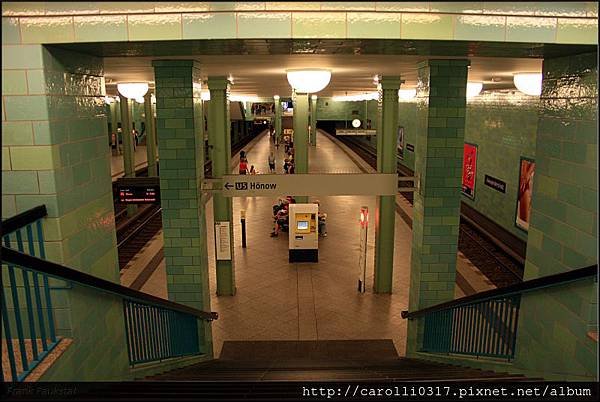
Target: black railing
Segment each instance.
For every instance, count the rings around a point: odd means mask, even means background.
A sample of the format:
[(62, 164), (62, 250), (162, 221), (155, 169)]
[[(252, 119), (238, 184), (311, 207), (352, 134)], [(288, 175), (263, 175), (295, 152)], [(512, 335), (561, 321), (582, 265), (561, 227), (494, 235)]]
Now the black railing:
[(450, 353), (501, 358), (511, 360), (515, 354), (517, 327), (521, 300), (521, 296), (525, 293), (563, 285), (588, 278), (597, 277), (597, 265), (530, 280), (502, 288), (494, 289), (433, 306), (413, 312), (402, 311), (402, 319), (424, 319), (423, 335), (421, 351), (436, 353)]

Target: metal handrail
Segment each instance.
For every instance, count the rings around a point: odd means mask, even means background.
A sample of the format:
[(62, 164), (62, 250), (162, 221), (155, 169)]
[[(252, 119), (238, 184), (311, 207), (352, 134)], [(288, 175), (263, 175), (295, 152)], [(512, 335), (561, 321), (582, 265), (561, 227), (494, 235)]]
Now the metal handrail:
[(434, 312), (446, 310), (456, 307), (482, 302), (487, 300), (496, 299), (538, 290), (544, 288), (558, 286), (598, 275), (598, 264), (591, 266), (525, 281), (512, 285), (506, 287), (494, 289), (482, 292), (412, 312), (402, 311), (401, 316), (406, 319), (411, 319), (423, 316)]
[(16, 215), (12, 217), (2, 221), (0, 233), (0, 236), (4, 236), (35, 222), (39, 219), (47, 216), (47, 210), (45, 205), (40, 205)]
[(7, 247), (2, 246), (2, 261), (12, 265), (23, 267), (27, 269), (37, 271), (61, 280), (71, 281), (94, 289), (113, 294), (132, 301), (140, 302), (161, 307), (191, 315), (207, 321), (217, 320), (219, 315), (215, 312), (207, 312), (147, 294), (115, 283), (107, 280), (96, 277), (50, 261), (45, 260), (25, 254)]

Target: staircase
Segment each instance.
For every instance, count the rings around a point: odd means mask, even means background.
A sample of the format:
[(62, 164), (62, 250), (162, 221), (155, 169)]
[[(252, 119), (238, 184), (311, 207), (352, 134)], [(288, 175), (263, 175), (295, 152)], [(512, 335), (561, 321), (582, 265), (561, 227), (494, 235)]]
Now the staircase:
[(224, 399), (297, 399), (302, 396), (303, 387), (315, 387), (315, 382), (335, 384), (333, 382), (346, 383), (344, 387), (351, 382), (376, 382), (380, 384), (401, 381), (417, 382), (422, 381), (525, 381), (525, 377), (455, 366), (399, 357), (391, 340), (333, 340), (329, 341), (226, 341), (219, 359), (174, 370), (133, 383), (117, 383), (108, 388), (94, 390), (91, 399), (131, 399), (142, 400), (193, 399), (197, 400)]

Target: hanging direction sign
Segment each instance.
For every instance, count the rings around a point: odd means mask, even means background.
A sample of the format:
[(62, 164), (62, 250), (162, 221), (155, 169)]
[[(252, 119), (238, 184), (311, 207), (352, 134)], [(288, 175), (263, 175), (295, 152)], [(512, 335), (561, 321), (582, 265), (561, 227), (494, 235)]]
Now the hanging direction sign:
[(145, 204), (160, 203), (160, 192), (159, 177), (138, 177), (136, 178), (119, 178), (116, 182), (118, 202), (125, 204)]
[(236, 175), (225, 175), (222, 179), (222, 195), (226, 197), (295, 195), (300, 196), (306, 195), (315, 196), (358, 195), (395, 195), (398, 190), (398, 177), (397, 173), (383, 174), (375, 174), (346, 173), (342, 174), (284, 174)]

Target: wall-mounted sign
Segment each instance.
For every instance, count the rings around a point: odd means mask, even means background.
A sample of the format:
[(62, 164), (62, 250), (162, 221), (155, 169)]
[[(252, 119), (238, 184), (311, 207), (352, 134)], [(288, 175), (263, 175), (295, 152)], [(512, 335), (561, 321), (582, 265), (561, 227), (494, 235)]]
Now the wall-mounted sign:
[(535, 168), (535, 162), (531, 159), (522, 157), (520, 161), (520, 170), (516, 217), (516, 226), (523, 230), (528, 231), (530, 219), (532, 194), (533, 188), (533, 179)]
[(336, 135), (363, 135), (372, 136), (376, 135), (377, 130), (369, 129), (336, 129)]
[(414, 145), (409, 143), (407, 143), (406, 146), (407, 151), (414, 152)]
[(499, 179), (490, 176), (486, 174), (484, 178), (484, 184), (502, 193), (506, 193), (506, 183), (503, 181)]
[(477, 145), (473, 144), (465, 143), (464, 145), (463, 158), (462, 181), (462, 193), (472, 199), (474, 199), (474, 193), (476, 173)]
[(138, 178), (119, 178), (117, 181), (117, 198), (119, 203), (128, 204), (143, 204), (160, 203), (160, 194), (159, 177), (140, 177)]
[(215, 223), (215, 240), (216, 260), (231, 260), (231, 253), (230, 230), (230, 221), (219, 221)]
[(397, 154), (400, 159), (404, 159), (404, 127), (398, 127), (397, 138)]

